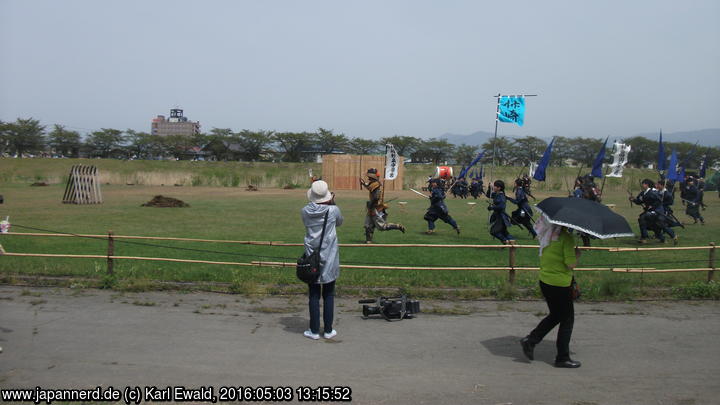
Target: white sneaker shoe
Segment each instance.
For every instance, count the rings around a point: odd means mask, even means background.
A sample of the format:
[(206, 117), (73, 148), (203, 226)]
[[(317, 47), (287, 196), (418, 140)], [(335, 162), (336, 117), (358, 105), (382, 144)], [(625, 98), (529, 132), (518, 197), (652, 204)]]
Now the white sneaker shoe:
[(330, 333), (324, 333), (323, 336), (326, 339), (330, 339), (334, 338), (337, 334), (337, 331), (333, 329)]
[(310, 339), (317, 340), (321, 337), (320, 336), (319, 334), (313, 334), (311, 330), (307, 330), (303, 332), (304, 336)]

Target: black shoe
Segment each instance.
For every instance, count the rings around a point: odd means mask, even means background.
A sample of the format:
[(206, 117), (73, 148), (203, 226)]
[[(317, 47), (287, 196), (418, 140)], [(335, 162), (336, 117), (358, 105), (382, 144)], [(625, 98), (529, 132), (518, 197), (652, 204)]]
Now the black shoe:
[(460, 234), (460, 228), (458, 227), (456, 228), (455, 229), (456, 232), (459, 236)]
[(524, 355), (530, 360), (534, 360), (534, 344), (530, 343), (529, 339), (530, 338), (526, 337), (520, 340), (520, 341)]
[(556, 361), (554, 364), (555, 367), (560, 368), (578, 368), (582, 365), (581, 364), (580, 362), (569, 359), (568, 360), (562, 361)]

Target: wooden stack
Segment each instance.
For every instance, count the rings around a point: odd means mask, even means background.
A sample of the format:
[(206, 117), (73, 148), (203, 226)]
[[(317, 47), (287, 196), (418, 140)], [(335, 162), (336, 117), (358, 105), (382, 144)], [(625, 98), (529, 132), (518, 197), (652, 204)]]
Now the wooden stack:
[(68, 204), (101, 204), (102, 200), (98, 172), (95, 166), (76, 165), (72, 166), (68, 182), (65, 191), (63, 199), (63, 203)]

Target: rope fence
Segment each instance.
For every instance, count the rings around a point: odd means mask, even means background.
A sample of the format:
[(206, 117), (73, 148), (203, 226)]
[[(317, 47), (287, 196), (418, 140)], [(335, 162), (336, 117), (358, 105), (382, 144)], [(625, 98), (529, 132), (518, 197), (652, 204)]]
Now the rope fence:
[[(266, 246), (303, 246), (303, 243), (288, 243), (280, 241), (247, 241), (145, 236), (116, 235), (110, 230), (107, 235), (89, 234), (77, 234), (40, 229), (13, 224), (19, 228), (47, 231), (42, 233), (20, 232), (3, 233), (2, 236), (36, 237), (74, 237), (107, 240), (107, 255), (71, 254), (25, 253), (5, 252), (0, 244), (0, 256), (17, 257), (33, 257), (87, 259), (107, 259), (107, 275), (114, 274), (114, 260), (131, 260), (237, 266), (244, 267), (296, 267), (296, 262), (255, 260), (247, 262), (182, 259), (165, 257), (119, 256), (114, 254), (115, 241), (147, 246), (208, 253), (215, 253), (238, 256), (265, 257), (271, 256), (252, 255), (191, 248), (157, 245), (130, 241), (134, 240), (160, 240), (205, 243), (219, 243)], [(339, 266), (344, 269), (399, 270), (442, 270), (507, 271), (509, 284), (515, 284), (516, 271), (538, 271), (540, 267), (516, 266), (516, 254), (519, 249), (537, 249), (538, 245), (491, 245), (469, 244), (376, 244), (340, 243), (339, 247), (354, 248), (444, 248), (467, 249), (508, 249), (508, 266), (411, 266), (346, 263)], [(707, 246), (634, 248), (622, 247), (576, 247), (582, 251), (602, 251), (610, 253), (620, 253), (666, 251), (709, 250), (707, 267), (660, 269), (649, 267), (620, 267), (616, 264), (611, 264), (601, 267), (577, 267), (575, 271), (609, 271), (619, 273), (640, 273), (707, 272), (707, 282), (713, 281), (715, 269), (716, 245), (712, 242)], [(660, 264), (705, 262), (705, 258), (701, 260), (664, 261), (644, 264)]]

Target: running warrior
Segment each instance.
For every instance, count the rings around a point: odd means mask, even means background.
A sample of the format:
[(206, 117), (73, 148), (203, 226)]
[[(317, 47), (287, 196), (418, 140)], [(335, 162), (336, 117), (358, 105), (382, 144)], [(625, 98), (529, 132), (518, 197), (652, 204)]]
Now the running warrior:
[(524, 226), (529, 232), (534, 239), (537, 235), (537, 234), (533, 228), (533, 223), (532, 219), (533, 215), (533, 211), (528, 200), (528, 193), (526, 190), (526, 183), (524, 178), (517, 178), (515, 181), (515, 199), (508, 197), (506, 199), (517, 205), (519, 208), (511, 213), (511, 218), (513, 223), (519, 226)]
[(641, 184), (643, 189), (636, 198), (628, 197), (632, 203), (643, 206), (643, 211), (638, 218), (638, 222), (641, 233), (641, 237), (638, 243), (646, 243), (648, 236), (648, 230), (652, 230), (657, 238), (662, 243), (666, 242), (662, 233), (667, 233), (677, 245), (677, 237), (669, 226), (666, 218), (661, 198), (657, 191), (653, 188), (654, 184), (652, 180), (644, 179)]
[(424, 218), (428, 223), (428, 229), (427, 234), (431, 234), (434, 233), (436, 219), (440, 219), (452, 226), (459, 236), (460, 232), (460, 229), (454, 219), (449, 214), (448, 209), (444, 201), (446, 197), (446, 194), (441, 179), (433, 179), (430, 184), (431, 189), (430, 202), (430, 206), (425, 214)]
[(668, 226), (671, 227), (683, 226), (677, 219), (674, 215), (672, 208), (674, 201), (674, 197), (671, 191), (667, 189), (671, 187), (667, 179), (663, 179), (656, 182), (656, 190), (658, 194), (661, 201), (667, 222)]
[(686, 205), (686, 214), (694, 219), (694, 224), (697, 224), (698, 220), (704, 225), (704, 219), (700, 212), (702, 194), (696, 184), (695, 178), (689, 175), (684, 185), (682, 195), (683, 201)]
[(505, 211), (506, 206), (505, 185), (502, 180), (496, 180), (493, 184), (493, 192), (491, 193), (492, 203), (488, 205), (488, 210), (493, 211), (490, 217), (490, 234), (494, 237), (498, 239), (504, 244), (515, 244), (514, 237), (508, 233), (508, 227), (512, 225), (509, 217)]
[(471, 183), (469, 187), (470, 194), (472, 195), (474, 199), (477, 199), (479, 195), (484, 195), (482, 180), (476, 179), (478, 178), (473, 178)]
[(387, 217), (388, 215), (386, 211), (388, 207), (383, 200), (382, 186), (378, 179), (377, 169), (371, 168), (367, 170), (368, 181), (366, 184), (361, 177), (359, 183), (369, 191), (369, 201), (367, 201), (367, 214), (364, 225), (366, 238), (366, 243), (372, 243), (373, 235), (375, 229), (382, 231), (398, 229), (405, 234), (405, 228), (402, 224), (387, 223)]

